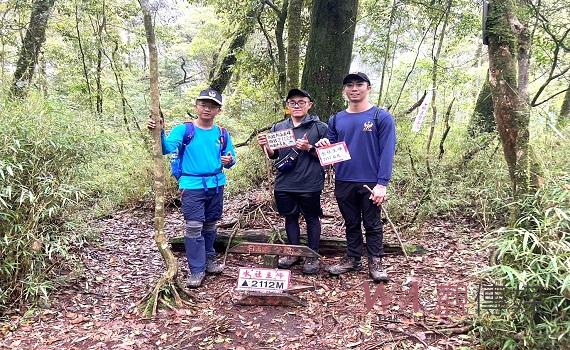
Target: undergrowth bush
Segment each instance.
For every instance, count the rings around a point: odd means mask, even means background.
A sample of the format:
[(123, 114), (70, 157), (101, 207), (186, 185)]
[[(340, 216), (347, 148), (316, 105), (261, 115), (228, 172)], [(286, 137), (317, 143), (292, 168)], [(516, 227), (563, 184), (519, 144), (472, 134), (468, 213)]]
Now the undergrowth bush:
[[(503, 286), (512, 292), (509, 297), (525, 307), (521, 308), (510, 307), (497, 315), (485, 314), (479, 320), (478, 330), (485, 346), (490, 348), (513, 349), (568, 349), (570, 345), (570, 174), (548, 180), (543, 189), (525, 199), (523, 203), (517, 203), (525, 214), (518, 221), (514, 227), (498, 229), (489, 240), (490, 245), (498, 248), (498, 264), (483, 271), (486, 278), (496, 285)], [(526, 290), (527, 293), (516, 292)]]
[(71, 260), (70, 247), (81, 242), (82, 236), (72, 231), (74, 225), (67, 220), (71, 212), (85, 195), (85, 180), (81, 176), (80, 166), (99, 156), (104, 149), (97, 127), (78, 113), (73, 113), (56, 102), (49, 103), (31, 99), (23, 103), (2, 102), (0, 114), (1, 128), (0, 137), (0, 314), (10, 304), (29, 301), (45, 295), (53, 283), (49, 276), (62, 262)]

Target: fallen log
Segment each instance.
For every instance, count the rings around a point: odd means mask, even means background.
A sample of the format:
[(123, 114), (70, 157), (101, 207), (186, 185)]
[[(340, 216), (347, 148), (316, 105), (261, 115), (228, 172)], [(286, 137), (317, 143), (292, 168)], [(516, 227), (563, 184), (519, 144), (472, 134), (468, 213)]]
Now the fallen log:
[[(341, 256), (345, 254), (346, 250), (346, 240), (342, 238), (336, 237), (321, 236), (319, 254), (326, 256)], [(252, 242), (253, 243), (267, 243), (270, 236), (270, 230), (245, 230), (236, 234), (233, 238), (231, 244), (232, 247), (240, 243)], [(221, 253), (225, 252), (231, 233), (231, 230), (218, 230), (218, 235), (214, 247), (217, 252)], [(384, 250), (386, 255), (403, 255), (402, 249), (398, 243), (384, 243)], [(409, 244), (405, 244), (404, 246), (408, 254), (415, 255), (419, 255), (426, 252), (425, 248), (421, 245)], [(176, 252), (184, 252), (184, 241), (183, 237), (177, 237), (170, 240), (171, 249)], [(301, 244), (306, 245), (306, 237), (301, 236)]]

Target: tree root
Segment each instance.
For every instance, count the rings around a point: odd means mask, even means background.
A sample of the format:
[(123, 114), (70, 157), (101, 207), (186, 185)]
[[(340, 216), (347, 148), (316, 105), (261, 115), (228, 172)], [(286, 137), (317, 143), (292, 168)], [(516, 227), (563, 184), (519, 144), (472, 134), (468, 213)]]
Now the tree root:
[(137, 304), (140, 313), (146, 317), (151, 317), (155, 316), (159, 308), (166, 308), (175, 311), (175, 310), (184, 308), (193, 310), (195, 305), (189, 292), (182, 286), (178, 282), (168, 278), (163, 277), (156, 282), (156, 284)]

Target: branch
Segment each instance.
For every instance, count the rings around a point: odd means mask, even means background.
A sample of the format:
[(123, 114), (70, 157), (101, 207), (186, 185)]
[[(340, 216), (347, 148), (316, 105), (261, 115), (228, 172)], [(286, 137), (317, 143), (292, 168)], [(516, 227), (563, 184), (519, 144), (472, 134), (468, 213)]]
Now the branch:
[[(239, 143), (237, 143), (233, 146), (236, 148), (248, 145), (251, 140), (258, 134), (264, 131), (270, 130), (271, 128), (271, 126), (267, 126), (265, 127), (264, 127), (253, 130), (249, 137), (248, 137), (246, 141)], [(277, 123), (282, 121), (286, 119), (287, 118), (283, 118), (282, 120), (275, 122)]]
[(532, 104), (532, 107), (535, 107), (540, 105), (550, 100), (560, 94), (565, 92), (569, 90), (570, 88), (567, 88), (563, 90), (558, 92), (557, 93), (542, 101), (540, 103)]
[(281, 10), (270, 0), (264, 0), (263, 3), (266, 4), (274, 10), (279, 17), (281, 16)]
[(423, 102), (427, 94), (427, 90), (424, 90), (424, 93), (420, 99), (413, 105), (407, 110), (405, 111), (403, 115), (406, 115), (410, 113), (420, 106)]

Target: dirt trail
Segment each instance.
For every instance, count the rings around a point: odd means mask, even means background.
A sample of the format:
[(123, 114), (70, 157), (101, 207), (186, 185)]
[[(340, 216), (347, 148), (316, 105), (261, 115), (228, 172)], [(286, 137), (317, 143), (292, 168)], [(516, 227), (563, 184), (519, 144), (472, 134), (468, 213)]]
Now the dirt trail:
[[(207, 277), (202, 288), (194, 292), (196, 310), (162, 311), (154, 319), (143, 319), (135, 313), (135, 304), (163, 271), (164, 266), (152, 239), (152, 213), (142, 210), (121, 212), (93, 224), (101, 231), (100, 239), (85, 246), (81, 252), (84, 270), (79, 279), (51, 294), (49, 305), (29, 316), (13, 315), (9, 323), (0, 326), (3, 335), (0, 348), (15, 349), (345, 349), (404, 349), (449, 349), (474, 345), (474, 340), (466, 334), (449, 334), (443, 328), (461, 328), (467, 313), (474, 313), (476, 281), (469, 275), (482, 266), (484, 259), (477, 251), (482, 232), (465, 222), (430, 222), (414, 237), (403, 234), (405, 242), (422, 244), (427, 250), (427, 254), (411, 257), (407, 263), (403, 256), (390, 256), (383, 259), (391, 279), (385, 290), (394, 300), (383, 308), (378, 299), (370, 311), (366, 310), (366, 297), (363, 284), (368, 283), (373, 297), (376, 285), (369, 280), (366, 270), (333, 278), (323, 271), (317, 276), (303, 276), (299, 265), (293, 268), (293, 284), (314, 285), (317, 289), (298, 294), (308, 305), (300, 308), (238, 306), (233, 303), (240, 295), (234, 291), (238, 266), (261, 266), (261, 257), (229, 255), (227, 270), (220, 276)], [(414, 316), (411, 307), (397, 305), (410, 293), (410, 286), (413, 279), (419, 284), (419, 300), (426, 318), (414, 324), (398, 323)], [(451, 307), (441, 301), (444, 290), (437, 291), (437, 286), (448, 285), (447, 296), (451, 296), (462, 283), (469, 287), (465, 313), (460, 305)], [(179, 236), (183, 217), (175, 210), (169, 212), (166, 222), (168, 236)], [(323, 232), (328, 235), (343, 235), (337, 218), (324, 219)], [(236, 199), (226, 204), (227, 220), (231, 219), (243, 204), (243, 199)], [(180, 278), (186, 279), (187, 270), (185, 257), (179, 256)], [(338, 217), (334, 207), (329, 205), (324, 210)], [(396, 242), (395, 238), (387, 232), (385, 241)], [(443, 311), (450, 311), (449, 316), (434, 317)], [(332, 263), (336, 259), (324, 257), (324, 263)], [(274, 214), (267, 219), (279, 221)]]

